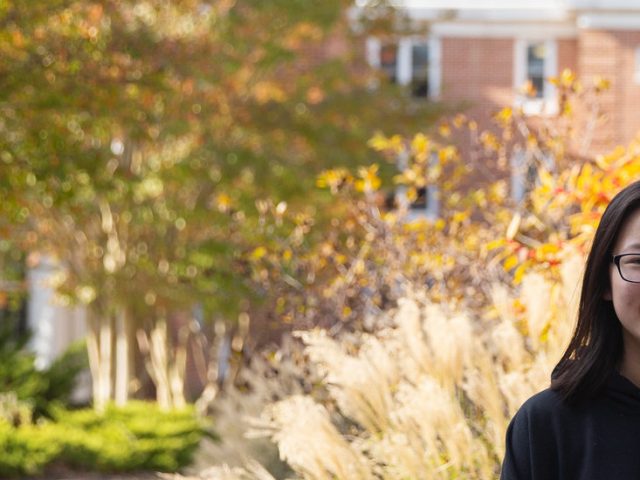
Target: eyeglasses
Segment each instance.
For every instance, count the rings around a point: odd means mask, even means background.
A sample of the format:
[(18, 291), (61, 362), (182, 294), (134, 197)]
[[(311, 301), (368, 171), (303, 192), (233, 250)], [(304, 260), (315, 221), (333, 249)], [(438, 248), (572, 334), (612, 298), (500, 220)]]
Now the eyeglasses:
[(628, 282), (635, 283), (640, 283), (640, 253), (630, 253), (628, 254), (624, 254), (614, 255), (611, 259), (616, 266), (622, 279)]

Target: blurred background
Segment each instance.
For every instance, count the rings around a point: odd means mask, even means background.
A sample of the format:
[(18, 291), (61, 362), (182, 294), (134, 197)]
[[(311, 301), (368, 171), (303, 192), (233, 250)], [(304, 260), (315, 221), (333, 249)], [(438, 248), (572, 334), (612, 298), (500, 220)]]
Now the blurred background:
[(507, 422), (525, 399), (545, 386), (570, 334), (584, 257), (601, 213), (616, 191), (640, 177), (640, 0), (532, 0), (521, 5), (505, 1), (353, 0), (147, 0), (0, 0), (0, 450), (0, 477), (86, 478), (117, 473), (135, 478), (182, 478), (495, 478), (499, 473)]

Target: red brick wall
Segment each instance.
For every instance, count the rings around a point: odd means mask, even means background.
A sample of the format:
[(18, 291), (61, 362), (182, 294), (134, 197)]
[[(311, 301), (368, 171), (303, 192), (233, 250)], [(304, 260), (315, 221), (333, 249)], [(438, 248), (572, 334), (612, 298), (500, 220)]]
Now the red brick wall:
[[(464, 106), (464, 112), (467, 117), (476, 121), (481, 131), (492, 128), (491, 116), (505, 106), (513, 104), (514, 97), (513, 78), (513, 49), (514, 43), (512, 39), (476, 38), (443, 38), (441, 42), (441, 76), (442, 80), (441, 100), (450, 106)], [(454, 136), (453, 143), (459, 147), (468, 173), (460, 186), (463, 190), (480, 187), (490, 182), (508, 175), (506, 162), (483, 156), (478, 157), (473, 152), (478, 150), (471, 147), (469, 135), (462, 132)]]
[(442, 100), (446, 102), (457, 103), (468, 100), (470, 107), (466, 112), (472, 117), (485, 117), (502, 106), (511, 104), (513, 100), (513, 39), (462, 38), (442, 38)]
[(634, 52), (636, 46), (640, 46), (640, 32), (584, 30), (579, 33), (579, 73), (584, 82), (589, 83), (598, 75), (611, 80), (611, 89), (602, 95), (602, 108), (608, 120), (595, 129), (593, 139), (593, 151), (605, 152), (618, 145), (624, 145), (637, 135), (640, 124), (640, 85), (636, 84), (634, 78), (635, 59)]
[(577, 39), (559, 39), (557, 42), (558, 74), (560, 74), (563, 70), (567, 68), (574, 72), (579, 74), (578, 69), (578, 43)]
[(616, 124), (619, 141), (626, 144), (638, 135), (640, 128), (640, 84), (634, 79), (635, 61), (635, 49), (640, 46), (640, 32), (631, 32), (619, 31), (612, 34), (617, 41), (618, 51), (618, 70), (611, 77), (615, 94), (615, 112), (612, 118)]

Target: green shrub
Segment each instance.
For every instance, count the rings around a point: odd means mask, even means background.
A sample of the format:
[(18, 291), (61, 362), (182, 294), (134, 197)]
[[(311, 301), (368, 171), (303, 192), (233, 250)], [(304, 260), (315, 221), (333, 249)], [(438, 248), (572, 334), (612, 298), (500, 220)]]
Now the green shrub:
[(53, 420), (41, 422), (35, 425), (24, 425), (16, 427), (4, 421), (0, 428), (0, 477), (42, 473), (52, 461), (83, 470), (118, 471), (154, 470), (172, 472), (189, 464), (205, 431), (192, 406), (178, 411), (163, 412), (153, 403), (134, 401), (122, 409), (110, 405), (102, 415), (90, 409), (70, 411), (59, 407), (53, 409)]
[(47, 369), (41, 371), (35, 368), (35, 355), (26, 349), (27, 335), (16, 338), (12, 330), (6, 326), (0, 326), (0, 392), (14, 392), (18, 400), (29, 403), (32, 407), (34, 418), (50, 417), (52, 405), (68, 406), (78, 373), (89, 366), (84, 342), (75, 343)]
[(42, 372), (45, 380), (46, 387), (33, 399), (35, 407), (35, 416), (43, 414), (47, 416), (50, 414), (51, 404), (60, 404), (64, 406), (68, 406), (70, 402), (70, 398), (76, 384), (76, 379), (81, 372), (89, 368), (86, 344), (84, 341), (77, 341), (70, 345), (65, 352), (52, 363), (49, 368)]
[(11, 391), (6, 393), (0, 393), (0, 418), (12, 425), (19, 426), (17, 425), (32, 424), (33, 408), (31, 403), (23, 400), (19, 400), (15, 392)]
[(61, 445), (56, 437), (57, 432), (49, 426), (31, 425), (23, 425), (19, 427), (15, 427), (0, 418), (0, 477), (13, 477), (40, 473), (44, 467), (56, 458), (61, 451)]

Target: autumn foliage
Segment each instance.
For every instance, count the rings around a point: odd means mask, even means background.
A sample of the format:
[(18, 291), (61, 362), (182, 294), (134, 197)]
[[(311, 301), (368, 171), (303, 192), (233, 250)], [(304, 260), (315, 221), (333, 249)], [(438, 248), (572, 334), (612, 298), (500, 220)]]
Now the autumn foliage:
[[(185, 404), (186, 329), (174, 339), (167, 326), (175, 312), (200, 312), (200, 324), (211, 330), (220, 327), (239, 366), (228, 381), (236, 402), (250, 397), (262, 380), (242, 353), (253, 353), (270, 377), (263, 415), (252, 422), (253, 434), (271, 437), (290, 466), (301, 478), (494, 478), (498, 470), (507, 420), (526, 397), (545, 386), (571, 330), (582, 262), (601, 214), (614, 193), (640, 176), (640, 142), (597, 156), (590, 154), (589, 138), (602, 119), (598, 96), (610, 86), (604, 78), (583, 85), (570, 70), (553, 79), (560, 99), (556, 116), (534, 120), (512, 105), (495, 112), (493, 125), (486, 129), (460, 112), (434, 123), (434, 105), (410, 105), (400, 90), (370, 89), (373, 72), (348, 68), (353, 50), (309, 61), (314, 48), (338, 34), (350, 41), (344, 2), (252, 1), (181, 2), (112, 0), (101, 2), (41, 1), (0, 3), (0, 237), (0, 260), (33, 266), (48, 256), (64, 267), (56, 278), (59, 302), (87, 307), (95, 403), (104, 408), (110, 399), (126, 403), (134, 377), (149, 375), (163, 407)], [(295, 331), (300, 341), (294, 369), (282, 349), (262, 357), (257, 349), (281, 333)], [(202, 412), (219, 408), (216, 354), (212, 347)], [(434, 217), (416, 217), (410, 206), (426, 188), (433, 192), (440, 209)], [(514, 158), (521, 158), (517, 172), (524, 181), (522, 195), (516, 196), (506, 174)], [(484, 164), (496, 166), (493, 181), (475, 185), (468, 177)], [(576, 110), (591, 118), (580, 131), (576, 130)], [(225, 478), (247, 477), (247, 471), (224, 470)]]
[[(395, 209), (385, 208), (378, 194), (386, 185), (379, 165), (352, 171), (345, 169), (326, 170), (316, 183), (340, 199), (332, 225), (319, 245), (287, 253), (287, 272), (278, 261), (279, 249), (264, 252), (258, 262), (277, 279), (292, 272), (305, 274), (304, 298), (295, 296), (298, 286), (283, 289), (279, 306), (299, 327), (325, 325), (326, 329), (300, 333), (310, 365), (324, 376), (323, 385), (268, 406), (253, 429), (277, 442), (281, 455), (301, 478), (495, 478), (499, 471), (506, 425), (523, 400), (548, 385), (550, 373), (566, 345), (573, 326), (584, 258), (601, 214), (616, 192), (639, 177), (640, 151), (636, 142), (605, 155), (587, 157), (574, 142), (571, 120), (575, 105), (584, 100), (585, 89), (568, 70), (554, 81), (564, 95), (559, 115), (535, 126), (517, 109), (508, 107), (495, 114), (497, 129), (478, 133), (476, 123), (459, 114), (430, 132), (404, 136), (376, 134), (368, 144), (394, 162), (401, 156), (405, 163), (388, 187), (403, 193)], [(476, 138), (477, 155), (509, 156), (523, 151), (534, 173), (523, 198), (513, 199), (504, 180), (479, 188), (463, 190), (456, 182), (464, 175), (466, 156), (448, 141), (460, 129)], [(439, 186), (442, 209), (439, 217), (417, 220), (406, 217), (413, 191), (427, 185)], [(599, 79), (590, 89), (589, 102), (595, 102), (607, 83)], [(286, 310), (296, 301), (295, 310)]]

